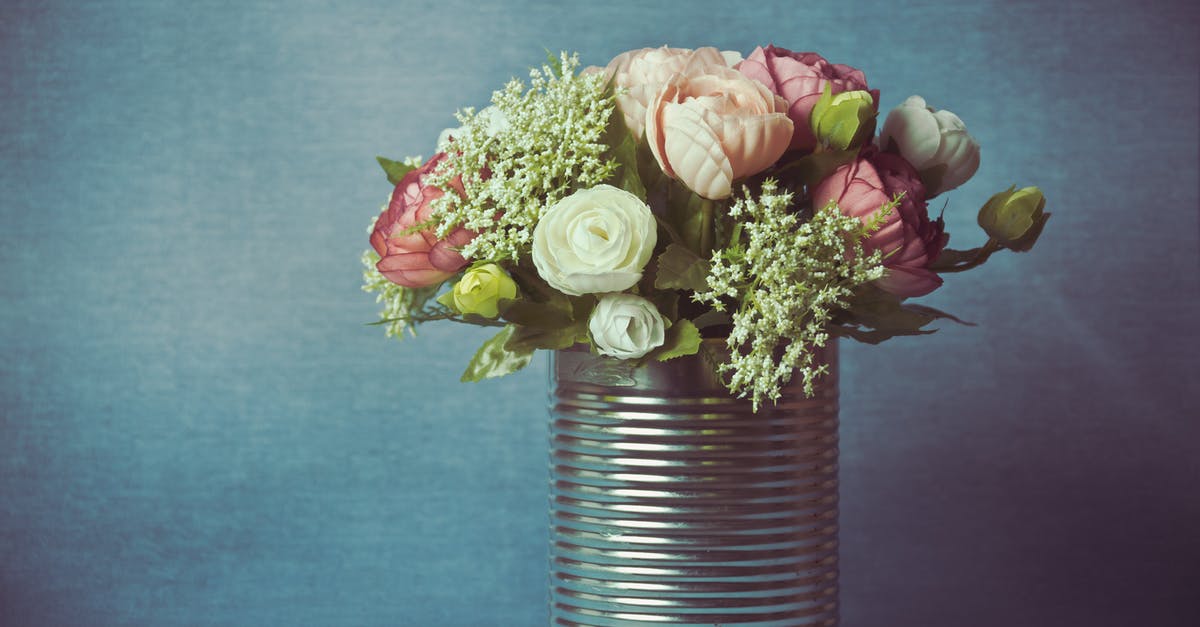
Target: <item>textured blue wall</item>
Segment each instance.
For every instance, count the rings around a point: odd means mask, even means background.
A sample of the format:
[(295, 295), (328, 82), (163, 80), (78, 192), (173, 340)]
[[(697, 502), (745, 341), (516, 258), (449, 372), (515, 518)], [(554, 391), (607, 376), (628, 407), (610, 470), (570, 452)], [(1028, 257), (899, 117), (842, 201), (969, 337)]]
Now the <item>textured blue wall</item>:
[(456, 376), (483, 334), (442, 326), (399, 345), (368, 326), (376, 306), (358, 287), (365, 226), (389, 193), (372, 157), (425, 154), (457, 107), (484, 104), (491, 91), (543, 58), (543, 49), (579, 49), (585, 63), (602, 64), (621, 50), (664, 43), (743, 50), (771, 42), (860, 66), (889, 109), (914, 92), (961, 115), (985, 148), (978, 176), (950, 197), (945, 218), (959, 248), (980, 244), (974, 210), (992, 193), (1013, 183), (1042, 185), (1054, 214), (1037, 250), (955, 277), (926, 301), (980, 323), (874, 347), (843, 346), (843, 603), (847, 626), (1179, 626), (1200, 624), (1200, 398), (1197, 15), (1187, 2), (994, 1), (685, 3), (466, 2), (4, 2), (0, 24), (0, 625), (536, 625), (544, 621), (545, 362), (509, 379), (462, 387)]

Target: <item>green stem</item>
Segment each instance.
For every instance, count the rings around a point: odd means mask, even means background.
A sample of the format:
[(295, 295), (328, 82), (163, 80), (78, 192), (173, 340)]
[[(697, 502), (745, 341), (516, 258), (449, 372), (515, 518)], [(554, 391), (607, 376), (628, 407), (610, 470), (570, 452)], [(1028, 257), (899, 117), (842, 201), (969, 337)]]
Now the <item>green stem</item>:
[(952, 273), (966, 271), (983, 264), (993, 254), (1003, 248), (993, 239), (989, 239), (985, 244), (971, 260), (960, 265), (938, 269), (937, 273)]
[(656, 214), (654, 214), (654, 217), (659, 226), (665, 230), (673, 243), (686, 247), (686, 244), (678, 232), (664, 219)]
[(709, 199), (703, 199), (701, 206), (702, 216), (702, 220), (699, 247), (699, 253), (702, 259), (710, 259), (712, 255), (714, 232), (714, 213), (716, 202)]
[(506, 326), (505, 323), (490, 320), (483, 318), (468, 320), (461, 318), (458, 314), (448, 313), (443, 314), (424, 316), (406, 316), (382, 319), (376, 322), (368, 323), (368, 326), (382, 325), (397, 322), (405, 322), (410, 324), (414, 324), (445, 320), (462, 324), (467, 324), (477, 326), (490, 326), (499, 327)]
[(741, 235), (743, 230), (744, 222), (739, 221), (734, 224), (728, 248), (740, 253), (742, 249), (741, 240)]

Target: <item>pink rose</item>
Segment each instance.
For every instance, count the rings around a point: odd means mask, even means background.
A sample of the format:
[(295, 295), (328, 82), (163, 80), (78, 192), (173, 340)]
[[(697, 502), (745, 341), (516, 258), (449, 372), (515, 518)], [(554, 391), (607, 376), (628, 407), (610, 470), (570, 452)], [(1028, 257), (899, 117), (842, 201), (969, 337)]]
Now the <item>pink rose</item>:
[(424, 178), (447, 156), (440, 152), (420, 168), (406, 174), (394, 190), (389, 205), (377, 220), (369, 241), (381, 258), (376, 267), (390, 281), (406, 287), (415, 288), (433, 285), (444, 281), (466, 265), (468, 261), (456, 251), (475, 237), (474, 232), (461, 228), (455, 230), (445, 239), (439, 240), (431, 229), (405, 235), (404, 230), (430, 219), (433, 200), (443, 195), (443, 190), (424, 184)]
[(761, 84), (728, 67), (719, 55), (716, 59), (694, 56), (684, 69), (670, 78), (648, 104), (646, 114), (646, 136), (654, 157), (667, 175), (680, 180), (689, 188), (705, 199), (722, 199), (731, 196), (733, 181), (758, 173), (775, 163), (786, 150), (793, 133), (792, 122), (786, 114), (786, 102)]
[(615, 86), (625, 89), (626, 93), (618, 94), (616, 99), (628, 127), (637, 139), (644, 134), (646, 107), (652, 98), (673, 75), (683, 70), (692, 59), (697, 58), (708, 64), (724, 64), (725, 60), (721, 52), (711, 47), (694, 50), (663, 47), (657, 48), (646, 48), (624, 52), (613, 58), (604, 70), (607, 77)]
[(839, 168), (813, 189), (814, 207), (823, 207), (830, 201), (836, 201), (842, 214), (859, 218), (865, 223), (898, 193), (904, 194), (900, 203), (885, 219), (884, 224), (863, 243), (867, 251), (880, 250), (885, 255), (884, 264), (889, 272), (875, 284), (884, 290), (901, 297), (925, 296), (941, 285), (943, 279), (927, 268), (941, 252), (948, 239), (942, 218), (932, 222), (928, 217), (925, 189), (913, 167), (900, 156), (866, 149), (859, 159)]
[(740, 72), (767, 85), (773, 92), (785, 98), (788, 104), (788, 114), (794, 124), (794, 134), (788, 149), (810, 152), (817, 146), (817, 140), (810, 126), (811, 111), (828, 83), (831, 87), (831, 93), (836, 94), (846, 91), (871, 91), (876, 109), (878, 108), (878, 90), (868, 90), (864, 73), (848, 65), (832, 64), (817, 53), (798, 53), (768, 45), (765, 49), (760, 47), (736, 67)]

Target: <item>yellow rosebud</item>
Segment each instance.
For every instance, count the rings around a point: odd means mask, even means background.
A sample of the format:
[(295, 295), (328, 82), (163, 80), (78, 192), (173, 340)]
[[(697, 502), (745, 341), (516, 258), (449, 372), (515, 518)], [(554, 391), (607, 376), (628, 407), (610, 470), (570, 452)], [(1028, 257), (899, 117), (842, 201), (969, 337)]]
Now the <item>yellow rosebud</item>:
[(993, 195), (981, 209), (978, 215), (978, 223), (992, 239), (1002, 246), (1014, 251), (1027, 251), (1032, 248), (1050, 215), (1044, 212), (1045, 198), (1038, 187), (1026, 187), (1016, 191), (1014, 186), (1008, 190)]
[(451, 292), (454, 307), (462, 314), (476, 314), (492, 319), (499, 315), (498, 306), (500, 299), (512, 299), (516, 297), (517, 287), (513, 280), (497, 265), (489, 263), (472, 268), (465, 273), (462, 279), (455, 284)]
[(860, 90), (832, 94), (828, 83), (823, 93), (814, 106), (809, 120), (812, 129), (820, 144), (834, 150), (842, 151), (861, 146), (873, 136), (875, 127), (876, 113), (874, 98), (869, 92)]

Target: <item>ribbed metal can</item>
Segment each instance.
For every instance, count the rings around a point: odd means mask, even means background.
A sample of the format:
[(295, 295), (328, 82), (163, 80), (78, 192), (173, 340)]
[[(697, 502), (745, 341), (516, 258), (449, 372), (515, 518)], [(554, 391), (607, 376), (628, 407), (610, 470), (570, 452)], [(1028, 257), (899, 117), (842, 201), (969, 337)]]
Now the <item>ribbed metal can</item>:
[(710, 365), (720, 357), (720, 344), (708, 343), (699, 355), (652, 363), (635, 369), (626, 362), (572, 350), (556, 352), (551, 367), (550, 487), (550, 623), (556, 625), (608, 627), (659, 624), (679, 626), (834, 626), (838, 624), (838, 400), (836, 343), (819, 354), (831, 371), (818, 382), (815, 397), (806, 397), (798, 380), (789, 385), (776, 405), (768, 403), (754, 414), (748, 401), (731, 399)]

